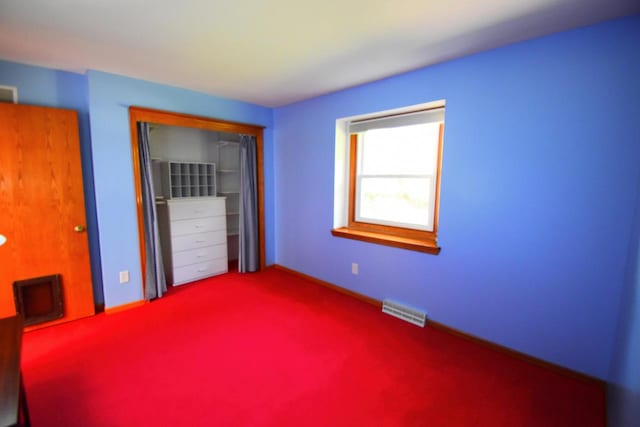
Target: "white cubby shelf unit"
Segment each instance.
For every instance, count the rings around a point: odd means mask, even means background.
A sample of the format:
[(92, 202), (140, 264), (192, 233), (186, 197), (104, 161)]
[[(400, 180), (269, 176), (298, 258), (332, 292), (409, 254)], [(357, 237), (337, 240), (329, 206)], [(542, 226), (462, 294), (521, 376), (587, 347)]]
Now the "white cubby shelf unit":
[(216, 177), (216, 163), (196, 162), (163, 161), (161, 164), (162, 188), (164, 193), (164, 197), (170, 199), (177, 198), (200, 197), (210, 197), (217, 195)]

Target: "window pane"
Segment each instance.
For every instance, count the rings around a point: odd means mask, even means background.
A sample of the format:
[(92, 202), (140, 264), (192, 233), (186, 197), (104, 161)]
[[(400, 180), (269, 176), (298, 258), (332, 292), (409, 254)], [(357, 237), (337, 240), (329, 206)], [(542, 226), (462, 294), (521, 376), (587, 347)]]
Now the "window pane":
[(430, 123), (403, 127), (368, 130), (360, 136), (359, 173), (366, 175), (396, 175), (400, 174), (407, 175), (416, 175), (435, 174), (440, 123)]
[(357, 220), (366, 222), (389, 223), (400, 223), (399, 226), (406, 226), (410, 225), (429, 231), (433, 229), (431, 216), (433, 211), (434, 180), (431, 176), (422, 178), (361, 178), (358, 195), (358, 211)]

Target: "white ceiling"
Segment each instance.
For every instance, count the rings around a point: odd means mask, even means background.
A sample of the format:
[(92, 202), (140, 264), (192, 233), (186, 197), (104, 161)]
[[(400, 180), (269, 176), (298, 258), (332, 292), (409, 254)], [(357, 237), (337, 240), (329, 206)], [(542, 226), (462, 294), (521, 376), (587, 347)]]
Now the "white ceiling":
[(129, 76), (268, 106), (279, 106), (517, 41), (640, 12), (640, 0), (326, 0), (320, 1), (288, 0), (0, 0), (0, 59), (78, 72), (93, 69)]

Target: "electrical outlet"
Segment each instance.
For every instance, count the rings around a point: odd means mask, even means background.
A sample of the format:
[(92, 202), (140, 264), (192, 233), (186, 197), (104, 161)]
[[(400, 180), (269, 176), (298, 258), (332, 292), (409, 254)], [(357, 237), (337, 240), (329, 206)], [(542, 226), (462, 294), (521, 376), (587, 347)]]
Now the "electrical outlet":
[(129, 282), (129, 271), (125, 270), (126, 271), (120, 271), (119, 274), (119, 280), (121, 284), (124, 284)]
[(357, 263), (352, 263), (352, 274), (354, 275), (358, 275), (359, 273), (359, 268)]

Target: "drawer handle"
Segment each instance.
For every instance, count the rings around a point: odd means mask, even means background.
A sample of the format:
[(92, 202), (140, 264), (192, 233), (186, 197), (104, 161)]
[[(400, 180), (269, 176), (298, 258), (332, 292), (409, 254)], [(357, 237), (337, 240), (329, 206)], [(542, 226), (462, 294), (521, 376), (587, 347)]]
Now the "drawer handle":
[(204, 227), (203, 226), (199, 224), (197, 224), (196, 223), (195, 228), (199, 229)]
[(197, 272), (204, 272), (208, 270), (205, 268), (200, 268), (202, 269), (198, 269)]
[(197, 254), (196, 257), (198, 258), (202, 258), (206, 255), (202, 254)]
[(203, 213), (205, 211), (201, 210), (196, 210), (198, 209), (194, 210), (194, 213), (199, 214), (199, 213)]
[(197, 240), (194, 242), (199, 243), (203, 243), (207, 241), (205, 240)]

